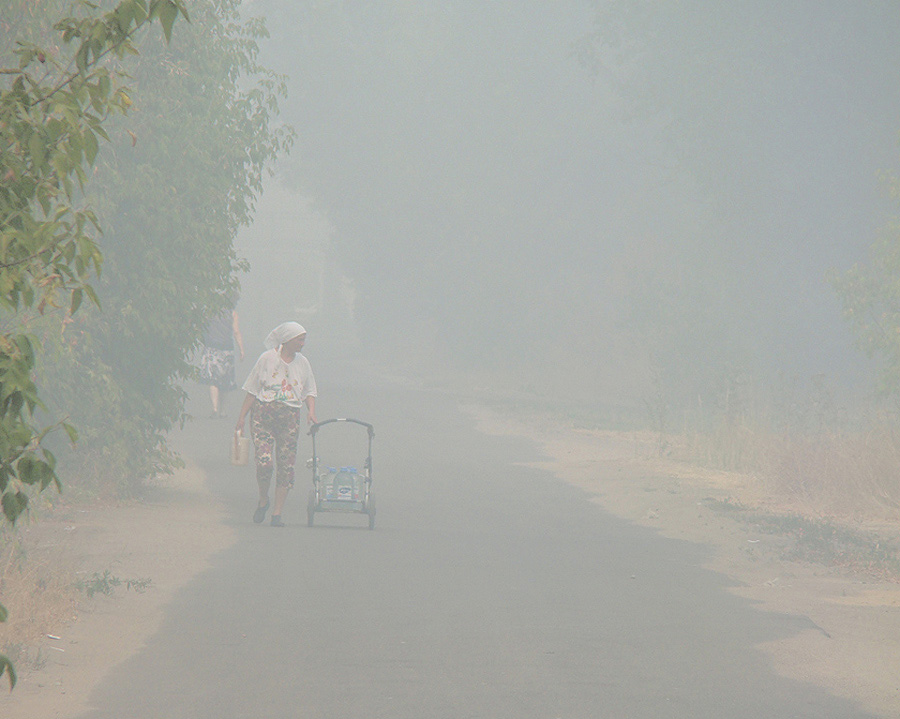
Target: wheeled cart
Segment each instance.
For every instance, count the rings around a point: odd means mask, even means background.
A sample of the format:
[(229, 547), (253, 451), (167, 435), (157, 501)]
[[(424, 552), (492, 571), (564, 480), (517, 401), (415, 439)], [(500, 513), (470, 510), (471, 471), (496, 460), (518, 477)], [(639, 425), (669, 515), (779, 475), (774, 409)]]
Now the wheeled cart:
[[(372, 477), (372, 443), (374, 436), (374, 427), (370, 424), (356, 419), (336, 418), (322, 421), (312, 425), (309, 431), (312, 441), (312, 457), (308, 463), (312, 470), (313, 486), (309, 493), (307, 510), (308, 526), (314, 526), (315, 513), (324, 512), (366, 514), (370, 531), (374, 529), (376, 512), (374, 496), (371, 491)], [(362, 470), (350, 465), (326, 465), (318, 458), (316, 438), (322, 427), (335, 423), (351, 423), (366, 428), (368, 437), (368, 449)]]

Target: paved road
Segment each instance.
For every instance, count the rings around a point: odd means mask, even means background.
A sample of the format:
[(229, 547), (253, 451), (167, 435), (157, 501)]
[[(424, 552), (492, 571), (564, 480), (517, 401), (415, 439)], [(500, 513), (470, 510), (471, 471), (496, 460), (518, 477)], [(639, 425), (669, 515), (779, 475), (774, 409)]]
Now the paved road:
[[(520, 440), (479, 436), (447, 395), (383, 386), (319, 372), (321, 416), (353, 416), (375, 424), (375, 485), (379, 502), (378, 527), (370, 533), (363, 517), (339, 515), (305, 526), (306, 473), (302, 470), (281, 529), (251, 523), (254, 495), (251, 467), (234, 468), (224, 462), (223, 443), (231, 422), (204, 420), (193, 423), (179, 440), (207, 471), (210, 485), (226, 504), (239, 540), (176, 596), (159, 633), (97, 689), (88, 719), (467, 719), (785, 719), (789, 717), (849, 719), (870, 716), (819, 689), (775, 676), (754, 646), (810, 626), (806, 619), (762, 612), (726, 591), (728, 579), (701, 568), (707, 556), (701, 547), (667, 539), (607, 515), (575, 489), (516, 463), (537, 459), (534, 447)], [(305, 437), (298, 465), (310, 454)]]

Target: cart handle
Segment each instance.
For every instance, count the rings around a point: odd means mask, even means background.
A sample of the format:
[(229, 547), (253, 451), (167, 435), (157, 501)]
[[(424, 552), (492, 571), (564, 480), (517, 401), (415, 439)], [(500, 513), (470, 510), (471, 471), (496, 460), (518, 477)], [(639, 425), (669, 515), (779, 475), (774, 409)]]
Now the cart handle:
[(370, 439), (374, 437), (374, 427), (370, 424), (356, 419), (348, 418), (334, 418), (315, 423), (311, 425), (308, 434), (314, 437), (319, 428), (327, 424), (338, 422), (349, 422), (361, 425), (367, 428), (368, 435)]

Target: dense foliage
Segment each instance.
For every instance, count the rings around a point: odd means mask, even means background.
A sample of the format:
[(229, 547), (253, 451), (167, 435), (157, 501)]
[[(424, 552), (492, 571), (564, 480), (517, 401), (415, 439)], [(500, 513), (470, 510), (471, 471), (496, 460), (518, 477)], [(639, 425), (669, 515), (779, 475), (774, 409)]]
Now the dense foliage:
[[(191, 18), (172, 36), (175, 19), (188, 13), (180, 0), (136, 0), (77, 4), (78, 16), (64, 17), (70, 3), (17, 0), (0, 9), (0, 324), (0, 492), (4, 517), (13, 524), (28, 506), (27, 486), (60, 486), (60, 452), (65, 452), (68, 484), (87, 469), (102, 470), (103, 478), (136, 480), (170, 468), (176, 460), (164, 445), (165, 431), (182, 418), (184, 397), (179, 382), (191, 373), (188, 358), (209, 315), (224, 306), (237, 289), (236, 272), (244, 267), (231, 245), (237, 228), (249, 221), (266, 163), (291, 141), (289, 129), (270, 129), (280, 82), (256, 63), (256, 40), (266, 32), (260, 21), (241, 19), (238, 0), (201, 0), (191, 4)], [(159, 21), (167, 42), (140, 29)], [(0, 670), (15, 684), (13, 665), (0, 655)], [(125, 57), (129, 74), (127, 88), (120, 84)], [(80, 432), (77, 462), (69, 455)]]
[[(858, 263), (845, 273), (835, 273), (831, 279), (843, 302), (844, 315), (855, 332), (860, 347), (868, 355), (879, 362), (881, 373), (881, 390), (885, 396), (895, 401), (900, 400), (900, 220), (895, 220), (882, 230), (880, 238), (872, 245), (867, 262)], [(892, 193), (895, 198), (900, 197), (900, 180), (894, 179), (892, 183)]]
[[(159, 18), (168, 37), (181, 6), (173, 0), (123, 1), (107, 14), (65, 18), (53, 25), (69, 52), (21, 41), (14, 51), (18, 66), (0, 70), (5, 81), (0, 98), (0, 141), (4, 150), (0, 158), (0, 250), (0, 301), (5, 323), (0, 345), (0, 485), (4, 515), (13, 523), (28, 503), (20, 484), (38, 484), (42, 489), (56, 480), (54, 456), (40, 446), (48, 428), (39, 428), (32, 422), (36, 410), (43, 405), (31, 374), (35, 364), (35, 339), (27, 330), (32, 313), (41, 316), (60, 307), (61, 296), (68, 295), (64, 308), (68, 316), (75, 316), (85, 293), (97, 301), (88, 279), (100, 269), (101, 255), (91, 231), (99, 229), (95, 213), (78, 202), (98, 153), (100, 140), (108, 138), (104, 126), (112, 112), (126, 112), (131, 101), (125, 89), (117, 86), (108, 59), (119, 59), (135, 51), (134, 36), (143, 26)], [(64, 423), (71, 440), (76, 436), (73, 427)]]
[[(179, 0), (124, 0), (104, 14), (94, 6), (82, 3), (83, 14), (51, 21), (31, 3), (9, 4), (0, 17), (8, 42), (14, 30), (38, 18), (30, 33), (33, 38), (51, 24), (60, 44), (40, 45), (23, 37), (2, 59), (0, 93), (0, 306), (4, 326), (0, 330), (0, 501), (5, 519), (13, 524), (29, 504), (25, 488), (30, 485), (42, 490), (54, 483), (59, 486), (55, 457), (42, 443), (54, 426), (41, 426), (34, 415), (44, 404), (33, 378), (38, 346), (29, 321), (63, 307), (67, 316), (75, 316), (85, 294), (97, 301), (89, 281), (100, 268), (101, 256), (92, 231), (99, 229), (94, 212), (78, 203), (101, 142), (108, 137), (103, 125), (112, 113), (128, 111), (129, 96), (116, 82), (115, 62), (135, 51), (134, 39), (140, 29), (159, 20), (168, 38), (178, 14), (187, 15)], [(0, 675), (7, 673), (12, 687), (17, 679), (11, 662), (0, 654)], [(61, 422), (71, 442), (77, 438), (74, 426)], [(0, 621), (5, 620), (5, 610), (0, 606)]]
[(135, 102), (128, 117), (111, 124), (112, 151), (102, 156), (88, 192), (103, 222), (104, 272), (96, 287), (103, 309), (89, 308), (67, 326), (61, 341), (53, 343), (40, 377), (54, 389), (54, 406), (70, 414), (80, 433), (77, 453), (70, 458), (75, 482), (96, 480), (129, 491), (151, 474), (168, 471), (177, 461), (165, 444), (165, 432), (182, 419), (184, 400), (182, 381), (191, 374), (190, 355), (207, 320), (237, 291), (236, 274), (246, 265), (235, 255), (233, 240), (238, 227), (249, 222), (267, 163), (291, 142), (291, 130), (272, 126), (282, 82), (257, 64), (257, 41), (266, 32), (260, 21), (242, 21), (237, 0), (210, 0), (191, 4), (191, 24), (181, 27), (168, 45), (149, 37), (129, 74)]

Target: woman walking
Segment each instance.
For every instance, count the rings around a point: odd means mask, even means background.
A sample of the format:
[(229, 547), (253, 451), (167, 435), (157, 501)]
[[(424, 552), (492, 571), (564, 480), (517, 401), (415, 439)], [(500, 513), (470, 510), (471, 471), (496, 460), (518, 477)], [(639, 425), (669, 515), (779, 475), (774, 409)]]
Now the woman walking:
[(211, 319), (203, 335), (199, 372), (200, 382), (209, 385), (209, 392), (212, 408), (211, 418), (225, 417), (224, 406), (226, 393), (236, 388), (235, 377), (235, 344), (237, 345), (240, 360), (244, 360), (244, 349), (237, 311), (233, 306), (224, 310)]
[(281, 514), (288, 493), (294, 482), (294, 467), (304, 405), (308, 424), (316, 423), (315, 406), (317, 389), (310, 363), (301, 353), (306, 339), (306, 330), (296, 322), (285, 322), (270, 332), (266, 339), (267, 350), (259, 357), (242, 388), (247, 393), (241, 408), (235, 431), (243, 435), (247, 413), (251, 414), (251, 427), (256, 457), (256, 473), (259, 491), (258, 505), (253, 517), (254, 522), (262, 523), (270, 506), (269, 491), (273, 474), (276, 480), (271, 520), (272, 527), (284, 527)]

